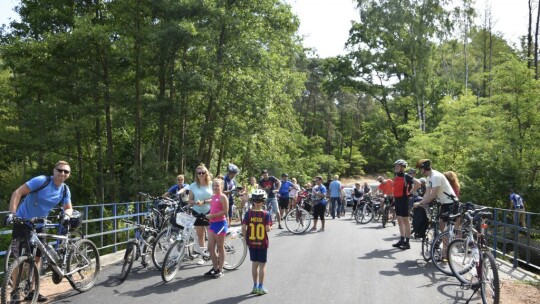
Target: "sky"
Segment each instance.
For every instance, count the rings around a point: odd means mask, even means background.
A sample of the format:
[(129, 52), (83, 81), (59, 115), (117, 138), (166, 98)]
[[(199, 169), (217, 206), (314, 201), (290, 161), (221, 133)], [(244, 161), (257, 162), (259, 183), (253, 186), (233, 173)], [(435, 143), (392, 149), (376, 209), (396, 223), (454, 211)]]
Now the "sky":
[[(318, 56), (322, 58), (340, 55), (345, 53), (344, 46), (347, 39), (352, 20), (359, 21), (359, 13), (354, 9), (356, 1), (352, 0), (283, 0), (291, 5), (293, 11), (300, 19), (299, 35), (304, 37), (304, 46), (316, 49)], [(510, 43), (518, 44), (519, 37), (526, 34), (528, 18), (528, 0), (476, 0), (476, 10), (483, 14), (486, 2), (490, 3), (494, 24), (495, 32), (501, 32)], [(0, 24), (7, 24), (10, 18), (17, 18), (17, 14), (13, 10), (20, 0), (0, 0)]]

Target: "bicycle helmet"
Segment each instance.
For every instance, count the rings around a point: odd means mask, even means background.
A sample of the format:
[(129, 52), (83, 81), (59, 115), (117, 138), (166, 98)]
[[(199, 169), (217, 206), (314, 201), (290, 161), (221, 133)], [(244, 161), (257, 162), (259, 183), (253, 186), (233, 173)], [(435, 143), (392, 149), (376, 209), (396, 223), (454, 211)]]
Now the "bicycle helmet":
[(399, 165), (403, 167), (407, 167), (407, 163), (406, 161), (402, 159), (397, 159), (399, 160), (395, 161), (394, 165)]
[(235, 174), (239, 173), (239, 170), (237, 166), (231, 163), (230, 163), (227, 168), (228, 172), (231, 173), (237, 173)]
[(420, 178), (419, 180), (421, 183), (425, 183), (428, 181), (424, 178)]
[(77, 210), (73, 210), (72, 214), (70, 217), (69, 221), (64, 224), (69, 224), (71, 230), (79, 227), (82, 225), (83, 219), (83, 213)]
[(267, 197), (267, 192), (262, 189), (256, 189), (250, 196), (252, 201), (265, 201)]

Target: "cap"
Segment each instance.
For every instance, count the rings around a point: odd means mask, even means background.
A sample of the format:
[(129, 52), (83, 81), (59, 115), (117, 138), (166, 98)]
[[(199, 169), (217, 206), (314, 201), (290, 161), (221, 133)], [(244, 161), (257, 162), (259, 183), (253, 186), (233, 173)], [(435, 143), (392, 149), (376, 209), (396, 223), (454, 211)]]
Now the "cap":
[(288, 177), (288, 174), (286, 173), (284, 173), (283, 172), (282, 177)]
[(261, 174), (267, 173), (269, 172), (265, 169), (264, 168), (261, 172)]

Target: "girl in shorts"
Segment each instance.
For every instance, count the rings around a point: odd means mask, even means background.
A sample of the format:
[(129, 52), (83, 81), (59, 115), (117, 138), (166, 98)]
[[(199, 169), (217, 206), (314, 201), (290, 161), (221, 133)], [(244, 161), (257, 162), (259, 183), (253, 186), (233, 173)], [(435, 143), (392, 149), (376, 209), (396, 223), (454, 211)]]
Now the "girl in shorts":
[[(207, 217), (210, 223), (209, 230), (208, 247), (213, 265), (212, 269), (205, 274), (205, 276), (211, 276), (215, 278), (220, 278), (223, 274), (223, 269), (225, 253), (224, 244), (225, 237), (228, 231), (227, 218), (228, 205), (229, 205), (227, 196), (223, 192), (223, 180), (219, 179), (214, 179), (212, 185), (213, 194), (211, 198), (210, 211)], [(217, 256), (221, 257), (219, 260)]]

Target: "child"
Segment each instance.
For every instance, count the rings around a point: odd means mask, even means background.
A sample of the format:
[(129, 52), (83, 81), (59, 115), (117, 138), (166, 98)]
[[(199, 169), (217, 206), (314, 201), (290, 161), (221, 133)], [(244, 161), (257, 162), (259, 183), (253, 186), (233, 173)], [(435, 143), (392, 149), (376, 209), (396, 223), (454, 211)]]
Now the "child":
[(213, 194), (211, 200), (210, 207), (210, 211), (207, 217), (210, 223), (208, 241), (208, 247), (213, 265), (211, 270), (204, 274), (204, 276), (218, 278), (223, 276), (223, 271), (224, 259), (218, 259), (218, 256), (223, 257), (225, 256), (224, 242), (228, 228), (226, 215), (228, 210), (228, 200), (226, 195), (222, 192), (223, 188), (223, 180), (219, 179), (214, 179), (212, 185)]
[(242, 223), (242, 232), (245, 237), (249, 249), (252, 266), (253, 288), (251, 293), (259, 295), (267, 294), (268, 290), (263, 285), (265, 273), (265, 267), (267, 260), (267, 249), (269, 245), (268, 233), (272, 224), (271, 215), (262, 209), (262, 207), (266, 200), (266, 192), (261, 189), (257, 189), (251, 196), (253, 204), (253, 208), (245, 213)]

